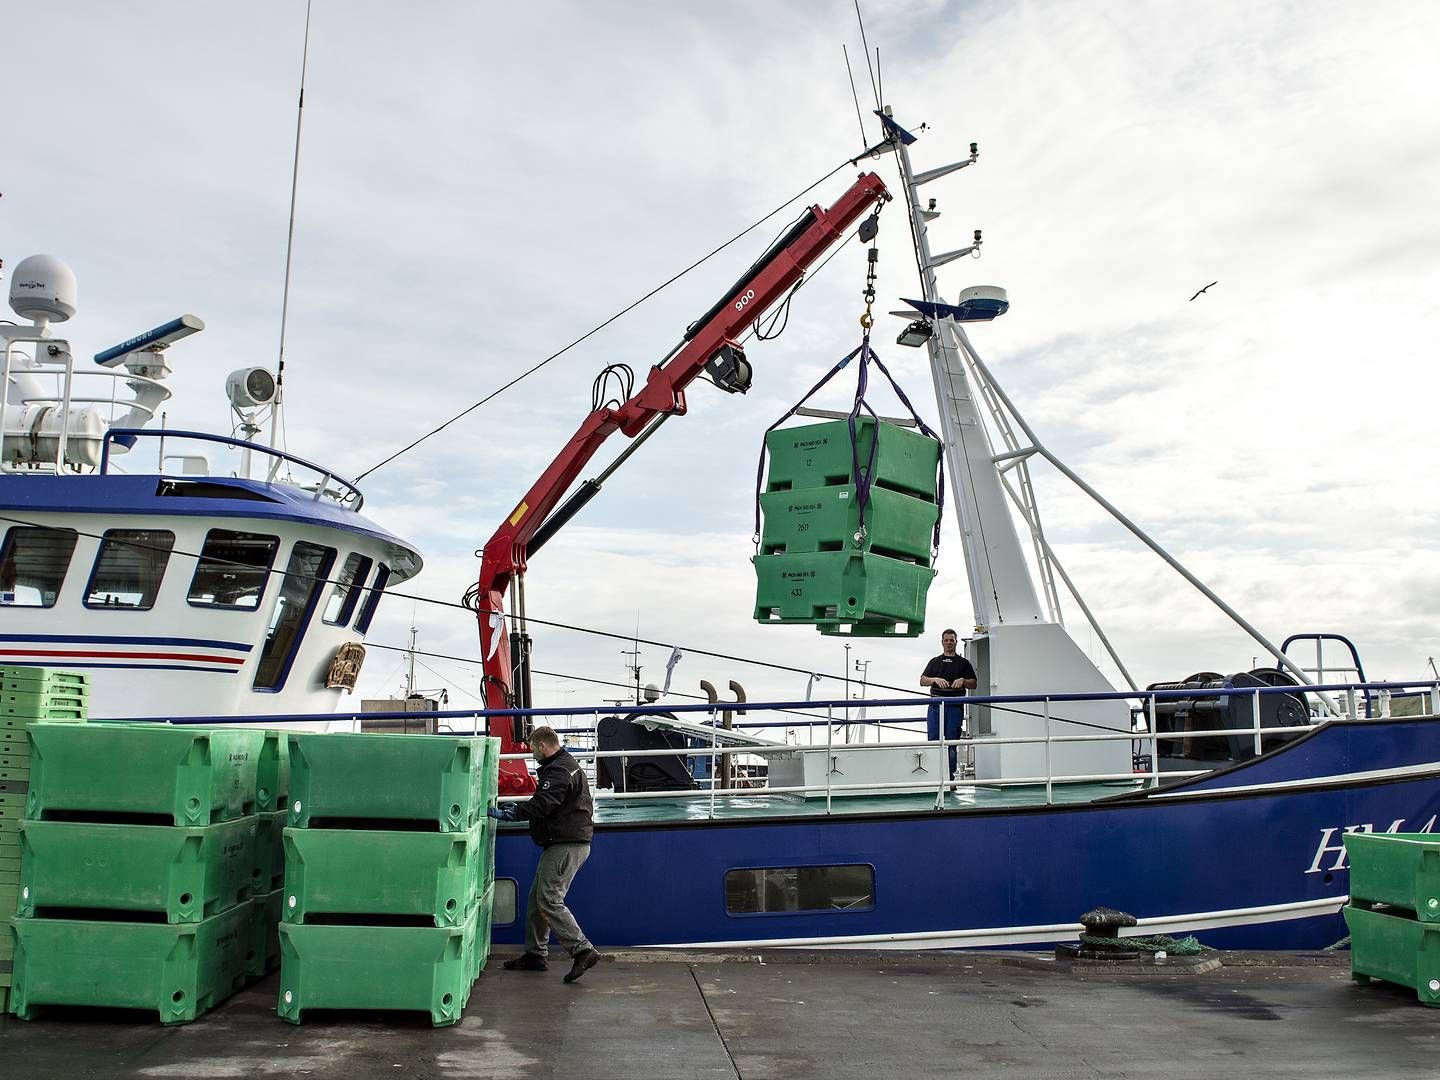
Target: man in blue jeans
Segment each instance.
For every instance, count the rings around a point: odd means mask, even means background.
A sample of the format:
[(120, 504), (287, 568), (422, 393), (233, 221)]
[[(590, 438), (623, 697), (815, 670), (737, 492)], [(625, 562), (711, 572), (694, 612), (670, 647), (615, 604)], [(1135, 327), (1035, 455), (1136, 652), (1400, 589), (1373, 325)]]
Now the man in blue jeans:
[[(940, 739), (940, 714), (944, 713), (944, 739), (949, 740), (962, 738), (964, 711), (963, 699), (967, 690), (977, 687), (977, 675), (969, 660), (957, 653), (958, 635), (954, 629), (946, 629), (942, 634), (942, 653), (929, 661), (920, 678), (920, 686), (929, 688), (934, 699), (927, 708), (927, 738), (934, 740)], [(955, 779), (957, 764), (957, 747), (949, 746), (949, 777)]]

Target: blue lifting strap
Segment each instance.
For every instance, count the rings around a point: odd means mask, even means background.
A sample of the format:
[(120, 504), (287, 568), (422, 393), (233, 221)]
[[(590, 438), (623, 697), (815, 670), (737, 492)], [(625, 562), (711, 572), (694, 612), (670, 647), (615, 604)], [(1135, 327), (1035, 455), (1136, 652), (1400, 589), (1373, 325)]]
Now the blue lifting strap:
[[(894, 378), (870, 346), (867, 334), (861, 345), (843, 357), (793, 406), (766, 429), (766, 436), (795, 415), (801, 407), (856, 357), (860, 358), (855, 399), (847, 419), (847, 425), (852, 451), (852, 479), (856, 485), (860, 530), (864, 532), (875, 460), (879, 441), (879, 417), (865, 399), (868, 388), (868, 369), (871, 361), (877, 366), (922, 433), (937, 442), (942, 442), (932, 429), (924, 422)], [(857, 434), (857, 422), (862, 410), (876, 421), (877, 427), (865, 466), (861, 466)], [(763, 439), (756, 473), (754, 515), (754, 542), (758, 545), (761, 532), (761, 505), (760, 498), (767, 455), (767, 442)], [(944, 506), (944, 452), (939, 455), (936, 494), (938, 512), (932, 538), (932, 547), (938, 554)]]

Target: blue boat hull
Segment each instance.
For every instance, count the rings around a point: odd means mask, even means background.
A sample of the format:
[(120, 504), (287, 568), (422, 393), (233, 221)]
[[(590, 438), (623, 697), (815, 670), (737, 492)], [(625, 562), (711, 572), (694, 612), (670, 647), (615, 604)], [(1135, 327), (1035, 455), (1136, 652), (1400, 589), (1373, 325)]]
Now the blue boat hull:
[[(907, 813), (597, 826), (592, 854), (569, 895), (572, 908), (591, 938), (601, 946), (765, 945), (828, 948), (942, 948), (1035, 945), (1074, 938), (1077, 916), (1097, 904), (1128, 910), (1153, 932), (1190, 933), (1219, 948), (1313, 949), (1333, 944), (1347, 934), (1338, 911), (1349, 890), (1342, 840), (1345, 830), (1434, 831), (1440, 808), (1440, 723), (1429, 718), (1332, 723), (1265, 757), (1186, 783), (1087, 804)], [(725, 872), (739, 868), (810, 866), (865, 863), (874, 867), (874, 905), (863, 909), (728, 915), (725, 903)], [(522, 831), (505, 831), (497, 842), (497, 876), (517, 880), (521, 910), (539, 852)], [(524, 928), (519, 920), (494, 928), (496, 942), (520, 943)]]

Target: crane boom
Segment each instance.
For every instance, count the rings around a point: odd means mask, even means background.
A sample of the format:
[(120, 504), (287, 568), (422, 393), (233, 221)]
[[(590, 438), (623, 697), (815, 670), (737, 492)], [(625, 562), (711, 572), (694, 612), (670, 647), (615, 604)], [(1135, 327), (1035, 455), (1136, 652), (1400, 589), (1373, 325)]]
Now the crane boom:
[[(513, 684), (515, 660), (506, 640), (505, 594), (523, 578), (529, 553), (574, 511), (556, 513), (559, 502), (608, 437), (617, 430), (633, 441), (668, 416), (687, 412), (685, 388), (713, 362), (733, 370), (746, 366), (738, 340), (745, 330), (792, 289), (814, 263), (830, 249), (865, 212), (891, 198), (881, 178), (872, 172), (866, 172), (828, 209), (813, 205), (705, 315), (691, 326), (673, 353), (651, 369), (644, 385), (619, 407), (601, 406), (592, 411), (483, 547), (475, 603), (481, 640), (486, 706), (492, 709), (517, 707)], [(506, 793), (527, 793), (534, 785), (521, 761), (501, 762), (500, 789)], [(525, 752), (527, 724), (498, 724), (503, 753)], [(599, 488), (592, 486), (577, 493), (575, 510)], [(745, 389), (747, 377), (734, 389)], [(551, 526), (536, 540), (548, 521)]]

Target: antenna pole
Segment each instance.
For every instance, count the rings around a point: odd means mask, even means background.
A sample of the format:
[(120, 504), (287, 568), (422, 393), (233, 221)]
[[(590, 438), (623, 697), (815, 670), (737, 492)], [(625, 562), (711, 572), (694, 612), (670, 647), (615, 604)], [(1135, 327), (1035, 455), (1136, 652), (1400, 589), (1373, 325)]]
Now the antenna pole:
[(303, 117), (303, 102), (306, 72), (308, 64), (308, 38), (310, 26), (311, 2), (307, 0), (306, 20), (302, 50), (302, 67), (298, 102), (295, 144), (293, 159), (285, 269), (282, 299), (282, 311), (276, 379), (276, 397), (271, 413), (270, 446), (275, 449), (277, 442), (276, 436), (283, 405), (284, 381), (284, 354), (292, 262), (298, 175)]

